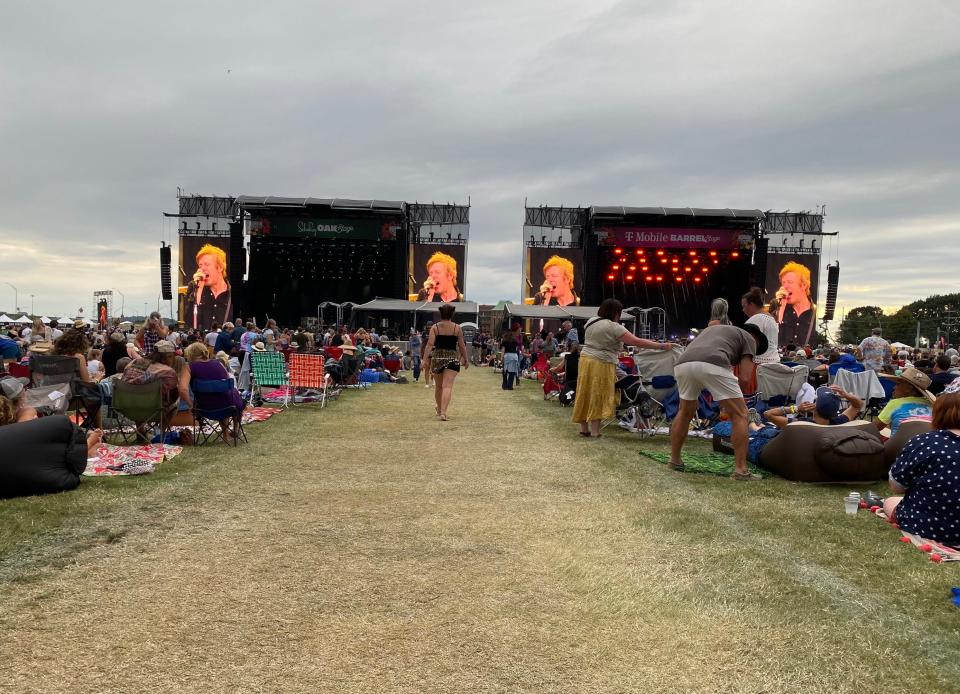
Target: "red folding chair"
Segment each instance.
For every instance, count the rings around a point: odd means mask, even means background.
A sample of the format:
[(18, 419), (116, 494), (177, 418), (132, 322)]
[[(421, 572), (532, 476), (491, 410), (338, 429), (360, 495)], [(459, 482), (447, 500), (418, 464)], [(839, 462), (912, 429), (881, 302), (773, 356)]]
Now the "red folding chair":
[(314, 389), (321, 391), (321, 408), (325, 406), (327, 394), (327, 376), (325, 370), (325, 358), (319, 354), (303, 354), (295, 352), (290, 354), (289, 369), (289, 383), (292, 388)]

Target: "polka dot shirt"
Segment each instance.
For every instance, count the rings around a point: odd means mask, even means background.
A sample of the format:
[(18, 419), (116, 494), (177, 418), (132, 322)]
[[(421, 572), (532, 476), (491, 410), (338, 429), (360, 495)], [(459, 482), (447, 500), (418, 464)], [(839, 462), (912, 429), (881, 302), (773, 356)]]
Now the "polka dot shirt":
[(944, 429), (913, 437), (903, 449), (890, 471), (890, 478), (908, 490), (896, 511), (897, 521), (902, 530), (955, 547), (960, 547), (960, 436)]

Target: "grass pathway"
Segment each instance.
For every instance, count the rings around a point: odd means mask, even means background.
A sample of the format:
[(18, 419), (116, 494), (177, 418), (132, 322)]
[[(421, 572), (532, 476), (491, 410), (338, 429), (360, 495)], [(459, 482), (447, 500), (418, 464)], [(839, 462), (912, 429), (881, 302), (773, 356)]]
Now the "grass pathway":
[(869, 517), (845, 518), (838, 490), (771, 481), (746, 485), (715, 477), (678, 475), (637, 455), (638, 440), (619, 430), (593, 442), (578, 438), (565, 410), (544, 401), (531, 386), (505, 394), (492, 373), (474, 368), (462, 375), (446, 424), (432, 418), (432, 393), (415, 384), (348, 393), (324, 412), (302, 407), (247, 429), (252, 442), (237, 453), (224, 448), (193, 449), (145, 478), (85, 481), (79, 492), (0, 503), (0, 687), (10, 691), (542, 691), (775, 692), (952, 691), (958, 680), (959, 613), (948, 605), (949, 586), (960, 584), (958, 568), (938, 567), (896, 542), (891, 530)]

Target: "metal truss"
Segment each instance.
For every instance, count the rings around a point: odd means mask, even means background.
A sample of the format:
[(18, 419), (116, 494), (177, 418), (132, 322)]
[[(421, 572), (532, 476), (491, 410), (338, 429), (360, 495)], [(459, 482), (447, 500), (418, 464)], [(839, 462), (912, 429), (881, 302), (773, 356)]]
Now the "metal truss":
[(777, 212), (767, 211), (761, 225), (762, 232), (766, 234), (782, 233), (793, 234), (823, 234), (823, 215), (806, 212)]
[(470, 205), (423, 203), (413, 203), (407, 205), (409, 222), (413, 225), (469, 225), (469, 219)]
[(587, 210), (583, 208), (572, 208), (542, 206), (538, 207), (525, 207), (525, 226), (556, 227), (569, 228), (585, 226), (588, 214)]
[(193, 195), (187, 196), (178, 194), (179, 208), (179, 216), (199, 216), (235, 219), (237, 212), (236, 200), (232, 197), (216, 197)]

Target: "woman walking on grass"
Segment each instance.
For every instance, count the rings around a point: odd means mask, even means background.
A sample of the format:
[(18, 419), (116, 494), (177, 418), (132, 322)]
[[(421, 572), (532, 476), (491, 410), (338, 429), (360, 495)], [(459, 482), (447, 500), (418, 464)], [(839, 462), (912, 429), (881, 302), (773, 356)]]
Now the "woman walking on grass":
[(615, 370), (622, 344), (649, 349), (670, 350), (677, 346), (671, 343), (660, 343), (635, 336), (619, 323), (623, 304), (614, 299), (605, 299), (598, 308), (597, 316), (587, 321), (579, 365), (572, 421), (579, 424), (581, 437), (600, 437), (601, 420), (614, 416), (616, 407)]
[(470, 366), (461, 327), (452, 321), (456, 308), (448, 303), (439, 307), (440, 320), (430, 330), (424, 356), (426, 370), (433, 375), (435, 386), (436, 412), (441, 421), (448, 421), (447, 410), (451, 399), (454, 382), (461, 368), (465, 370)]

